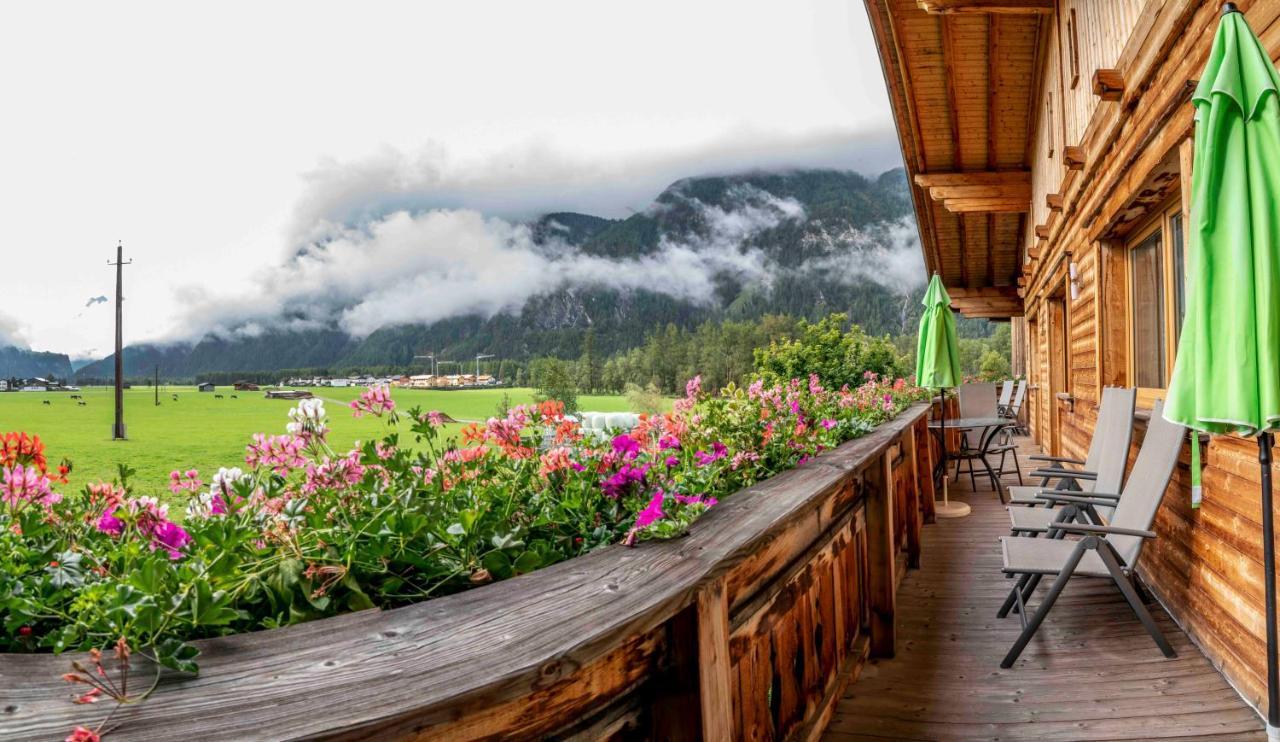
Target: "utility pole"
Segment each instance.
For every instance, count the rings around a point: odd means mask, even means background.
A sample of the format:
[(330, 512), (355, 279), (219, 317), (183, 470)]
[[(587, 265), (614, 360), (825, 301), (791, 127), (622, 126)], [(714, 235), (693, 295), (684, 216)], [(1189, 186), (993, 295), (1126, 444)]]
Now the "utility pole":
[(160, 405), (159, 398), (159, 383), (158, 368), (159, 370), (158, 364), (155, 367), (155, 373), (153, 387), (155, 394), (155, 399), (154, 403), (156, 407)]
[(413, 359), (427, 359), (433, 362), (431, 366), (433, 376), (437, 375), (435, 364), (435, 356), (433, 351), (423, 355), (415, 355)]
[(477, 354), (475, 358), (476, 366), (476, 373), (475, 373), (477, 384), (480, 374), (480, 360), (488, 358), (492, 358), (495, 356), (492, 354)]
[(115, 374), (115, 418), (113, 428), (113, 440), (123, 440), (127, 437), (123, 414), (124, 405), (123, 400), (122, 317), (122, 286), (123, 266), (131, 264), (132, 260), (125, 262), (123, 258), (122, 242), (118, 241), (117, 250), (117, 257), (115, 262), (108, 261), (108, 265), (114, 265), (116, 269), (115, 338), (114, 370)]

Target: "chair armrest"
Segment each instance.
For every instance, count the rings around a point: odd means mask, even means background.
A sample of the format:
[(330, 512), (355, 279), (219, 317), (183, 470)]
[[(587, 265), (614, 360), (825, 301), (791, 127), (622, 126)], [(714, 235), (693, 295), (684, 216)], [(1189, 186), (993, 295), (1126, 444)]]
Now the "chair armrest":
[(1057, 468), (1034, 469), (1028, 476), (1050, 478), (1061, 478), (1082, 479), (1091, 481), (1096, 480), (1097, 476), (1096, 472), (1091, 472), (1079, 470), (1072, 470)]
[(1058, 494), (1065, 491), (1042, 491), (1042, 493), (1037, 493), (1036, 499), (1050, 503), (1066, 503), (1092, 505), (1107, 507), (1114, 507), (1117, 501), (1113, 500), (1100, 498), (1095, 498), (1087, 495), (1071, 494)]
[(1042, 455), (1031, 455), (1027, 458), (1031, 460), (1054, 462), (1067, 463), (1080, 465), (1084, 465), (1086, 461), (1077, 458), (1056, 456)]
[(1047, 496), (1055, 496), (1065, 495), (1079, 497), (1088, 497), (1098, 499), (1105, 499), (1113, 503), (1121, 498), (1121, 494), (1091, 491), (1087, 492), (1076, 490), (1066, 490), (1047, 488), (1042, 488), (1035, 493), (1036, 497)]
[(1134, 529), (1112, 526), (1104, 526), (1091, 524), (1071, 523), (1059, 523), (1055, 522), (1049, 526), (1050, 529), (1083, 534), (1118, 535), (1132, 536), (1143, 538), (1157, 538), (1157, 533), (1147, 530)]

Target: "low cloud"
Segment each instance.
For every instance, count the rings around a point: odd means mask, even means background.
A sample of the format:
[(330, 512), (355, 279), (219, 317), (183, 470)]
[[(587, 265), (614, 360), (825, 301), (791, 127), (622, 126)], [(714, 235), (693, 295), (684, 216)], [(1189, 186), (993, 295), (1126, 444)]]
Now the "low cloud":
[(886, 286), (901, 294), (905, 294), (923, 284), (926, 273), (916, 223), (912, 217), (906, 216), (896, 220), (875, 223), (861, 229), (855, 228), (832, 234), (823, 230), (808, 238), (820, 242), (829, 251), (827, 256), (808, 261), (801, 267), (800, 271), (830, 278), (849, 280), (854, 278), (869, 279)]
[(519, 222), (554, 211), (572, 211), (619, 218), (646, 207), (654, 195), (674, 181), (692, 175), (732, 174), (754, 170), (833, 168), (876, 174), (901, 165), (900, 149), (893, 131), (886, 128), (858, 132), (840, 131), (817, 132), (801, 136), (774, 135), (753, 131), (732, 132), (702, 146), (673, 151), (588, 160), (538, 143), (528, 143), (484, 157), (467, 159), (453, 157), (440, 146), (430, 145), (411, 153), (388, 147), (366, 158), (345, 162), (327, 160), (304, 176), (305, 189), (295, 209), (288, 237), (291, 245), (306, 244), (334, 225), (357, 225), (372, 222), (398, 210), (469, 209)]
[(23, 349), (29, 349), (30, 345), (23, 328), (16, 319), (0, 310), (0, 347), (15, 347)]
[(652, 253), (627, 260), (585, 254), (562, 242), (535, 244), (530, 227), (467, 209), (438, 209), (422, 213), (396, 212), (358, 228), (330, 228), (322, 237), (298, 250), (282, 267), (256, 277), (249, 292), (231, 298), (193, 289), (188, 295), (190, 308), (179, 334), (191, 337), (209, 331), (222, 336), (257, 336), (270, 329), (308, 330), (336, 326), (359, 338), (388, 325), (432, 322), (460, 315), (490, 316), (519, 309), (532, 297), (565, 288), (644, 289), (701, 305), (714, 302), (716, 277), (730, 276), (745, 282), (766, 283), (773, 268), (760, 250), (744, 247), (751, 237), (786, 221), (805, 218), (800, 203), (748, 188), (735, 195), (739, 206), (730, 210), (689, 200), (700, 211), (705, 228), (698, 234), (679, 238), (664, 237)]

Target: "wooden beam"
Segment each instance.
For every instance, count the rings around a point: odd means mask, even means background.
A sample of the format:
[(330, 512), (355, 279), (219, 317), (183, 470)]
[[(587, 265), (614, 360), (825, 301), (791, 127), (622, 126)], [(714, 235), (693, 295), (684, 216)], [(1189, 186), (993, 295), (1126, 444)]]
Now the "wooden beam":
[(918, 7), (929, 14), (953, 14), (972, 13), (976, 14), (1045, 15), (1052, 13), (1055, 0), (917, 0)]
[(943, 201), (944, 208), (953, 213), (966, 213), (970, 212), (987, 213), (1021, 213), (1030, 211), (1030, 201), (1026, 199), (992, 198), (976, 198), (972, 199), (961, 198), (959, 199), (947, 199)]
[(1064, 204), (1064, 199), (1062, 195), (1057, 193), (1050, 193), (1045, 196), (1046, 205), (1051, 211), (1060, 212), (1063, 210)]
[(1063, 147), (1063, 161), (1069, 170), (1082, 171), (1086, 163), (1087, 157), (1084, 147), (1076, 145)]
[(1049, 235), (1049, 228), (1047, 224), (1040, 224), (1035, 226), (1034, 233), (1038, 239), (1047, 239)]
[(1030, 183), (1007, 185), (983, 185), (979, 184), (938, 186), (929, 187), (928, 191), (933, 200), (940, 200), (956, 198), (1020, 198), (1029, 201), (1031, 197), (1031, 190)]
[(953, 186), (976, 185), (998, 186), (1003, 185), (1024, 185), (1029, 188), (1031, 181), (1031, 173), (1026, 170), (1012, 170), (1008, 171), (937, 172), (915, 174), (914, 180), (917, 185), (926, 188)]
[(1124, 91), (1124, 81), (1122, 73), (1116, 69), (1102, 68), (1095, 70), (1092, 83), (1094, 94), (1104, 101), (1118, 101), (1122, 98)]
[(974, 288), (964, 287), (949, 287), (947, 291), (949, 296), (954, 300), (1004, 299), (1011, 300), (1016, 298), (1016, 286), (987, 286)]

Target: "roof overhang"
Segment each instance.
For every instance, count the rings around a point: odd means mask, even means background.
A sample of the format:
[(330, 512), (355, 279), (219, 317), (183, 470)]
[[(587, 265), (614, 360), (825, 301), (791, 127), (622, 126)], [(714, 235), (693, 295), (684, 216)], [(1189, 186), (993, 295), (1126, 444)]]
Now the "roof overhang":
[(1016, 290), (1022, 263), (1021, 248), (1031, 207), (1030, 144), (1034, 131), (1041, 48), (1055, 0), (865, 0), (881, 60), (911, 188), (927, 271), (939, 273), (953, 298), (953, 305), (967, 315), (1002, 318), (1022, 315), (1022, 301)]

